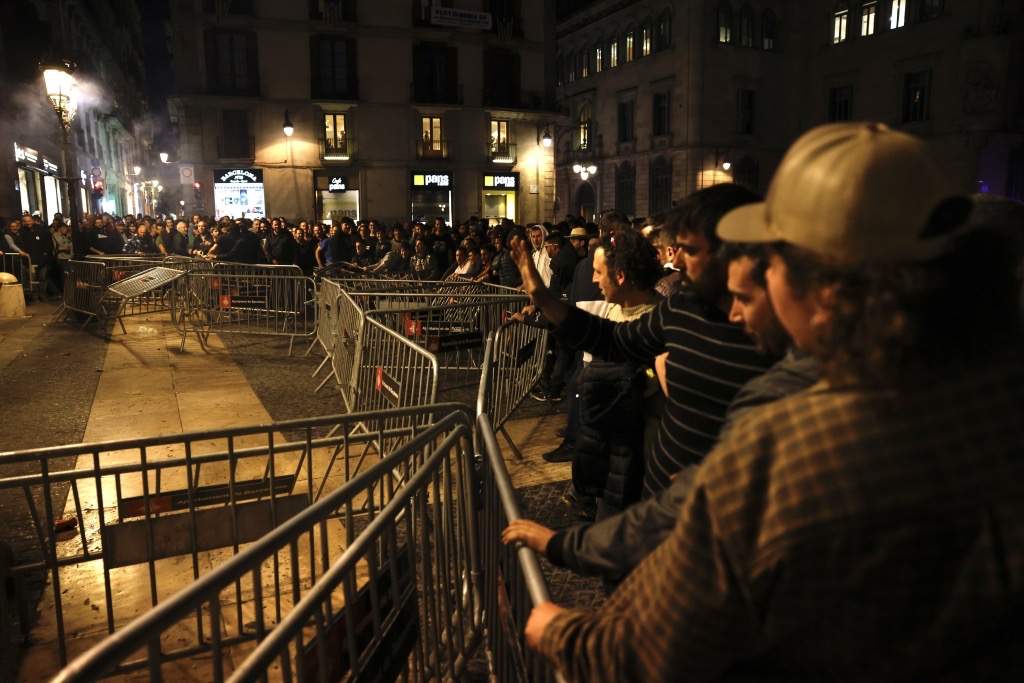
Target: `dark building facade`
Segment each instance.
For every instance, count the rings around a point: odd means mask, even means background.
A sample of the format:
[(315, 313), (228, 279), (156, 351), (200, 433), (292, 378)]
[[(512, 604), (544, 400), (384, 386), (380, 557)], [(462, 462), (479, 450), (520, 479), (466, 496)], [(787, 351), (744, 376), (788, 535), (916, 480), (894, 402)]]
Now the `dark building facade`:
[(772, 0), (633, 0), (563, 0), (559, 5), (556, 69), (560, 105), (571, 121), (557, 138), (556, 171), (560, 211), (587, 214), (614, 206), (633, 215), (657, 214), (688, 193), (715, 183), (736, 181), (763, 192), (784, 150), (805, 129), (830, 120), (878, 120), (928, 139), (962, 191), (990, 191), (1021, 197), (1024, 108), (1020, 72), (1024, 18), (1019, 3), (977, 3), (964, 0), (886, 0), (851, 2)]
[[(78, 113), (72, 124), (72, 141), (77, 165), (67, 175), (74, 178), (74, 189), (83, 212), (134, 213), (143, 209), (139, 185), (142, 178), (133, 169), (144, 165), (150, 135), (145, 101), (141, 93), (144, 73), (141, 22), (135, 3), (130, 0), (36, 0), (10, 0), (0, 4), (0, 79), (6, 86), (0, 105), (0, 216), (17, 216), (23, 212), (38, 213), (48, 222), (63, 206), (59, 179), (66, 175), (61, 165), (60, 134), (56, 116), (47, 101), (39, 67), (40, 62), (62, 57), (78, 64)], [(111, 39), (112, 27), (116, 27), (116, 40)]]
[[(266, 1), (184, 0), (172, 4), (172, 32), (177, 94), (170, 101), (170, 116), (178, 132), (178, 166), (200, 183), (194, 206), (217, 215), (271, 215), (332, 221), (345, 217), (393, 220), (441, 216), (454, 221), (472, 215), (534, 223), (551, 217), (554, 198), (553, 158), (541, 139), (546, 124), (554, 115), (554, 6), (542, 0), (400, 1), (395, 2), (306, 0), (290, 3)], [(286, 112), (293, 131), (289, 137), (283, 133)]]

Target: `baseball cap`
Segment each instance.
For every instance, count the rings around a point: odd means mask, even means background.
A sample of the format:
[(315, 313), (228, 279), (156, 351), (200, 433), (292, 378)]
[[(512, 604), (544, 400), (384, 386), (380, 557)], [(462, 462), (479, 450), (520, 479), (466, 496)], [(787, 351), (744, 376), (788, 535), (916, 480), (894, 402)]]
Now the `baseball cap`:
[(930, 236), (926, 230), (934, 211), (956, 194), (951, 191), (945, 174), (930, 156), (921, 140), (878, 123), (838, 123), (819, 126), (802, 135), (788, 150), (772, 180), (765, 201), (736, 208), (725, 215), (717, 225), (717, 233), (722, 240), (740, 242), (786, 242), (843, 263), (924, 261), (939, 255), (949, 242), (950, 233)]

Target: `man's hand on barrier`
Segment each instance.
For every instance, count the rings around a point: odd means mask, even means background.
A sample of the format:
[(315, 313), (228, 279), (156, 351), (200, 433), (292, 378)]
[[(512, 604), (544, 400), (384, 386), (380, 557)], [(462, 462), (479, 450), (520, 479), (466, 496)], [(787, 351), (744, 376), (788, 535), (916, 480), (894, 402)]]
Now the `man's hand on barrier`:
[(502, 533), (502, 540), (503, 544), (522, 543), (533, 551), (540, 553), (546, 553), (547, 546), (551, 539), (555, 535), (555, 531), (531, 520), (525, 519), (520, 519), (510, 523)]
[(524, 631), (528, 645), (534, 649), (539, 649), (544, 632), (551, 621), (561, 613), (565, 609), (552, 602), (548, 601), (539, 604), (533, 608), (530, 615)]
[(527, 305), (519, 312), (512, 315), (512, 319), (521, 322), (526, 322), (534, 317), (537, 311), (536, 306), (532, 305)]

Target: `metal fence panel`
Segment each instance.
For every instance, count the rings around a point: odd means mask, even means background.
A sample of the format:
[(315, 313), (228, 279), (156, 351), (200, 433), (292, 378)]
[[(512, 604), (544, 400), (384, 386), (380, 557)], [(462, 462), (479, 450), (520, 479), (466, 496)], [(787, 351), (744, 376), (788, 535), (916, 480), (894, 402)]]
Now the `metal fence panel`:
[[(356, 379), (359, 355), (365, 344), (363, 337), (363, 313), (355, 303), (348, 292), (340, 291), (336, 302), (336, 315), (334, 341), (332, 356), (332, 372), (341, 393), (346, 410), (355, 410), (355, 395)], [(375, 350), (367, 353), (377, 353)]]
[[(392, 679), (404, 673), (410, 680), (457, 679), (480, 633), (482, 615), (476, 584), (478, 561), (471, 467), (471, 422), (467, 410), (454, 406), (433, 406), (444, 417), (408, 439), (369, 468), (290, 517), (233, 556), (83, 654), (58, 674), (54, 681), (91, 681), (110, 674), (146, 669), (150, 681), (176, 680), (185, 666), (193, 679), (247, 681), (274, 679), (309, 681), (370, 678)], [(365, 526), (357, 519), (362, 508)]]
[[(34, 661), (40, 672), (52, 664), (52, 671), (141, 615), (190, 582), (195, 581), (242, 552), (244, 546), (305, 511), (308, 504), (330, 496), (372, 470), (373, 489), (355, 484), (343, 509), (334, 506), (323, 522), (333, 516), (330, 537), (309, 536), (289, 544), (290, 553), (264, 569), (279, 593), (269, 595), (278, 611), (291, 602), (295, 563), (301, 563), (310, 582), (328, 569), (319, 561), (321, 545), (357, 530), (408, 480), (409, 470), (390, 461), (385, 473), (377, 466), (384, 456), (411, 443), (424, 428), (391, 429), (394, 424), (432, 425), (427, 416), (446, 415), (448, 427), (468, 422), (468, 409), (455, 404), (367, 414), (352, 414), (154, 438), (66, 446), (0, 454), (0, 494), (24, 497), (37, 546), (9, 571), (18, 578), (43, 572), (50, 581), (40, 605), (41, 613), (33, 641), (42, 643)], [(224, 594), (222, 644), (253, 638), (251, 605), (244, 604), (258, 589), (243, 582)], [(167, 659), (191, 657), (207, 651), (212, 628), (206, 615), (193, 614), (193, 620), (168, 636)], [(5, 475), (11, 466), (33, 463), (33, 474)], [(63, 469), (55, 464), (72, 455), (78, 462)], [(416, 446), (414, 462), (422, 462), (425, 446)], [(392, 451), (377, 450), (380, 443), (388, 443)], [(280, 610), (267, 623), (280, 621)]]
[(562, 681), (560, 677), (544, 657), (528, 648), (522, 635), (533, 606), (550, 599), (538, 559), (533, 551), (523, 545), (507, 546), (501, 542), (502, 531), (511, 522), (521, 518), (513, 487), (488, 415), (484, 413), (477, 416), (478, 450), (482, 450), (485, 461), (482, 471), (482, 511), (479, 517), (481, 574), (485, 630), (487, 634), (493, 680), (524, 682)]
[(210, 333), (285, 336), (293, 343), (296, 337), (310, 337), (316, 333), (316, 305), (312, 279), (294, 275), (280, 275), (273, 271), (263, 271), (236, 273), (229, 269), (216, 269), (212, 272), (192, 272), (182, 279), (177, 295), (179, 309), (176, 319), (181, 336), (183, 349), (188, 332), (194, 332), (204, 347)]
[(30, 299), (36, 290), (35, 270), (30, 257), (26, 254), (4, 252), (0, 257), (0, 272), (6, 272), (15, 276), (22, 287), (26, 300)]

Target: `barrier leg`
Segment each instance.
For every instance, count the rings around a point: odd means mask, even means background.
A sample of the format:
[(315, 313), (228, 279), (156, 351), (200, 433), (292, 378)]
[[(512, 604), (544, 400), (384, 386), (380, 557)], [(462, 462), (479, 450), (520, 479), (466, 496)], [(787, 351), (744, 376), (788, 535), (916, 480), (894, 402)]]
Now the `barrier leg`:
[(504, 437), (511, 449), (516, 460), (523, 461), (524, 457), (522, 453), (507, 431), (503, 424), (499, 429), (499, 431)]

